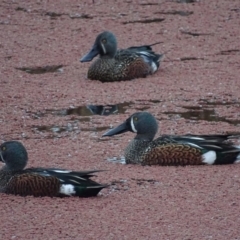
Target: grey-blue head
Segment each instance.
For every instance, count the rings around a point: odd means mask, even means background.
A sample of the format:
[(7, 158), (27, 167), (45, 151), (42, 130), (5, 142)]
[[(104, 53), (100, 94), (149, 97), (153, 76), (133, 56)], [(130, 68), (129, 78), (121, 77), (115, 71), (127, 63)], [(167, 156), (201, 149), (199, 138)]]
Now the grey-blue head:
[(21, 143), (17, 141), (8, 141), (1, 144), (0, 149), (0, 161), (4, 162), (5, 164), (5, 166), (3, 168), (4, 170), (15, 171), (23, 170), (27, 164), (28, 159), (28, 155), (26, 150), (22, 143)]
[(111, 136), (123, 133), (129, 131), (133, 132), (137, 134), (135, 138), (135, 139), (146, 140), (152, 141), (154, 137), (158, 130), (158, 125), (156, 120), (154, 116), (148, 112), (137, 112), (132, 115), (121, 124), (118, 126), (114, 128), (103, 134), (103, 136)]
[(114, 58), (115, 55), (117, 51), (117, 40), (115, 36), (112, 32), (106, 31), (105, 31), (98, 35), (92, 48), (85, 56), (80, 59), (80, 62), (86, 62), (90, 61), (96, 56), (99, 54), (101, 58)]

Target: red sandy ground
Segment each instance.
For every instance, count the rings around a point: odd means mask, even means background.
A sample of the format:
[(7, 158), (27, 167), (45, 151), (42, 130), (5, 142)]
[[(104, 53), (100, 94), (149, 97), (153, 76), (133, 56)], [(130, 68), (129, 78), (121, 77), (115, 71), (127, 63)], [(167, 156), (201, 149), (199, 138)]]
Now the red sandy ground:
[[(201, 134), (239, 132), (239, 125), (223, 121), (218, 122), (193, 119), (185, 119), (178, 115), (164, 112), (186, 112), (186, 106), (202, 108), (207, 101), (215, 104), (205, 106), (214, 110), (217, 116), (232, 120), (240, 120), (239, 108), (240, 74), (240, 0), (202, 0), (187, 4), (171, 0), (155, 1), (100, 1), (52, 0), (24, 1), (5, 0), (0, 2), (0, 96), (0, 131), (2, 141), (16, 139), (23, 142), (29, 152), (29, 166), (57, 167), (80, 170), (95, 169), (105, 169), (109, 171), (98, 174), (97, 181), (112, 184), (108, 189), (104, 189), (98, 197), (89, 199), (69, 198), (38, 198), (1, 195), (0, 214), (0, 239), (218, 239), (240, 239), (240, 165), (185, 167), (145, 167), (107, 162), (107, 158), (120, 157), (129, 140), (134, 137), (131, 133), (101, 140), (101, 136), (110, 125), (117, 125), (132, 113), (145, 108), (155, 115), (160, 122), (161, 133), (170, 134), (196, 133)], [(164, 43), (154, 46), (154, 51), (167, 53), (159, 71), (148, 78), (125, 82), (103, 83), (86, 79), (87, 70), (90, 63), (80, 63), (79, 58), (86, 54), (92, 45), (97, 34), (104, 30), (111, 30), (116, 34), (120, 48), (160, 41)], [(101, 105), (133, 102), (125, 113), (106, 116), (93, 115), (79, 122), (82, 117), (74, 115), (60, 116), (50, 114), (40, 115), (47, 109), (59, 110), (91, 104)], [(31, 74), (15, 69), (23, 67), (40, 67), (59, 64), (65, 65), (60, 72), (40, 74)], [(73, 130), (54, 134), (48, 131), (37, 131), (36, 126), (73, 126)], [(164, 18), (161, 22), (143, 23), (135, 21)], [(182, 10), (187, 16), (172, 13)]]

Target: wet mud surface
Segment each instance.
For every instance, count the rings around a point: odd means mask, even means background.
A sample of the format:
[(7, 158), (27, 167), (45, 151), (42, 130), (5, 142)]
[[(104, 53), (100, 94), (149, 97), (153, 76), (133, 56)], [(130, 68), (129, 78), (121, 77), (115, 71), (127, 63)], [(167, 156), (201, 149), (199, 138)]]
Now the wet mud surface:
[[(29, 166), (55, 167), (78, 170), (99, 169), (109, 170), (98, 174), (96, 180), (102, 183), (109, 183), (110, 187), (102, 191), (98, 197), (86, 199), (72, 198), (40, 198), (12, 196), (1, 194), (0, 210), (1, 214), (1, 239), (194, 239), (240, 239), (239, 218), (240, 186), (240, 165), (185, 167), (147, 167), (121, 164), (116, 161), (123, 156), (123, 149), (134, 135), (130, 133), (110, 138), (101, 138), (102, 134), (111, 127), (118, 124), (134, 112), (144, 110), (153, 113), (159, 122), (159, 134), (215, 134), (240, 132), (240, 27), (240, 5), (238, 0), (220, 1), (195, 0), (187, 1), (170, 0), (162, 1), (67, 1), (42, 1), (1, 1), (0, 6), (0, 64), (0, 131), (1, 141), (16, 140), (23, 142), (29, 153)], [(152, 76), (125, 82), (103, 83), (86, 79), (87, 71), (91, 63), (80, 63), (79, 59), (91, 48), (97, 34), (104, 30), (113, 31), (117, 37), (119, 48), (152, 43), (161, 41), (162, 43), (153, 47), (155, 52), (167, 53), (159, 70)]]

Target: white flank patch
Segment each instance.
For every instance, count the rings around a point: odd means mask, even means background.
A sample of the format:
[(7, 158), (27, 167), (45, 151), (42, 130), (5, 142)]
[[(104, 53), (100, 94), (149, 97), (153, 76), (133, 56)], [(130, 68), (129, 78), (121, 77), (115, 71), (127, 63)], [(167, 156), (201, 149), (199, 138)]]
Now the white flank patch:
[(151, 65), (153, 74), (157, 69), (157, 66), (154, 61), (153, 63), (152, 61)]
[(68, 195), (70, 196), (75, 194), (77, 192), (74, 190), (74, 186), (70, 184), (62, 184), (60, 188), (60, 191), (58, 191), (62, 194)]
[(133, 131), (133, 132), (137, 133), (137, 131), (134, 125), (133, 120), (133, 116), (131, 119), (131, 127)]
[(104, 44), (101, 43), (101, 44), (104, 54), (106, 54), (106, 50)]
[[(239, 153), (234, 163), (237, 163), (235, 164), (240, 163), (240, 155)], [(240, 148), (239, 146), (237, 146), (235, 147)]]
[(64, 170), (51, 170), (58, 173), (70, 173), (72, 171)]
[(208, 152), (202, 155), (203, 161), (204, 163), (209, 164), (214, 164), (214, 163), (216, 159), (217, 158), (216, 153), (215, 151), (208, 151)]

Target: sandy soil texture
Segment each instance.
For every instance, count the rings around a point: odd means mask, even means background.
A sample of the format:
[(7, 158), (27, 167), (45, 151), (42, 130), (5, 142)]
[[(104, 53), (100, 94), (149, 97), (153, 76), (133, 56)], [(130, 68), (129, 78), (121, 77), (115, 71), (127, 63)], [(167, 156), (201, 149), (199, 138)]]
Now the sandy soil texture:
[[(0, 239), (192, 239), (209, 239), (213, 240), (240, 239), (240, 165), (185, 167), (146, 167), (120, 164), (109, 160), (118, 159), (123, 155), (123, 149), (134, 135), (129, 133), (111, 138), (101, 138), (102, 134), (111, 126), (115, 126), (135, 111), (146, 110), (158, 117), (160, 127), (159, 134), (182, 134), (186, 133), (205, 134), (238, 133), (240, 124), (240, 0), (207, 0), (191, 1), (163, 0), (123, 1), (31, 0), (13, 1), (2, 0), (0, 4), (0, 129), (1, 141), (12, 140), (19, 140), (24, 143), (29, 153), (29, 166), (55, 167), (79, 170), (96, 169), (105, 169), (109, 171), (99, 173), (95, 180), (112, 185), (108, 189), (104, 189), (98, 197), (89, 199), (69, 198), (40, 198), (12, 196), (1, 194), (0, 215)], [(154, 47), (155, 52), (167, 53), (159, 71), (155, 74), (146, 78), (123, 82), (103, 83), (86, 79), (87, 71), (90, 63), (80, 63), (78, 59), (88, 52), (94, 41), (97, 34), (104, 30), (110, 30), (116, 34), (120, 48), (162, 41)], [(107, 111), (99, 111), (107, 106)]]

